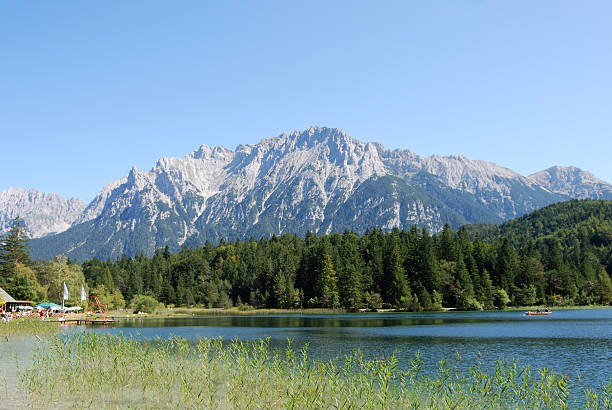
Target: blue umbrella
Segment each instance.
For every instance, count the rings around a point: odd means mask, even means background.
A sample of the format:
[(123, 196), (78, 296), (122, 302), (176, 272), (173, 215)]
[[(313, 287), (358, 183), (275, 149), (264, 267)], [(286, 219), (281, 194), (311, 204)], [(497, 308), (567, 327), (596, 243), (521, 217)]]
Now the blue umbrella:
[(46, 303), (41, 303), (35, 306), (36, 307), (38, 307), (46, 309), (54, 309), (52, 308), (58, 309), (62, 309), (62, 306), (55, 303), (49, 302), (44, 302)]

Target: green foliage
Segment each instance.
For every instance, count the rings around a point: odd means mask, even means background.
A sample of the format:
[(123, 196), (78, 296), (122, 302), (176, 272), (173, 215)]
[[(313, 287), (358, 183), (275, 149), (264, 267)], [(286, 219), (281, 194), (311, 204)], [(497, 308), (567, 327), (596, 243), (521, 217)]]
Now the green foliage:
[(7, 287), (10, 283), (15, 278), (18, 265), (27, 266), (31, 263), (28, 251), (29, 244), (24, 223), (20, 217), (16, 217), (12, 222), (9, 231), (4, 235), (0, 241), (0, 286)]
[[(483, 310), (482, 304), (477, 300), (474, 297), (462, 295), (459, 299), (459, 307), (461, 310), (472, 311), (479, 311)], [(509, 302), (509, 298), (508, 301), (506, 302)]]
[(65, 282), (69, 295), (68, 304), (80, 304), (81, 287), (85, 282), (85, 278), (81, 267), (77, 264), (71, 263), (64, 257), (58, 256), (50, 263), (39, 266), (39, 275), (41, 284), (47, 288), (47, 300), (60, 304), (62, 303), (63, 285)]
[(125, 307), (126, 305), (124, 298), (120, 291), (116, 288), (112, 290), (107, 289), (105, 285), (101, 284), (90, 290), (90, 296), (97, 296), (101, 304), (107, 304), (110, 309), (120, 309)]
[(37, 301), (45, 299), (47, 295), (47, 289), (41, 285), (35, 271), (29, 266), (24, 265), (20, 263), (16, 263), (13, 270), (13, 276), (6, 286), (5, 290), (17, 300), (24, 300)]
[(434, 290), (432, 296), (432, 305), (431, 310), (433, 311), (437, 311), (442, 310), (442, 303), (443, 299), (441, 294), (438, 291)]
[(498, 289), (494, 291), (494, 303), (497, 308), (502, 309), (506, 308), (507, 306), (510, 302), (511, 301), (507, 293), (504, 289)]
[(366, 292), (365, 295), (366, 306), (368, 310), (375, 311), (378, 309), (382, 308), (382, 299), (379, 293), (372, 293)]
[(609, 304), (612, 300), (612, 282), (606, 270), (602, 268), (598, 275), (598, 279), (600, 302), (601, 303)]
[[(341, 307), (347, 310), (394, 308), (411, 311), (440, 310), (443, 306), (475, 310), (548, 303), (552, 305), (612, 303), (612, 287), (609, 274), (612, 270), (612, 201), (571, 201), (553, 205), (497, 227), (479, 226), (476, 234), (472, 226), (454, 231), (449, 223), (436, 235), (415, 226), (408, 231), (369, 229), (361, 236), (349, 231), (319, 236), (307, 231), (304, 237), (288, 234), (268, 238), (229, 241), (221, 240), (217, 246), (207, 241), (201, 246), (173, 252), (170, 246), (157, 249), (150, 258), (142, 252), (136, 256), (105, 260), (91, 259), (79, 266), (62, 259), (25, 265), (17, 269), (22, 279), (15, 279), (15, 289), (19, 294), (56, 300), (64, 280), (68, 284), (71, 297), (79, 295), (83, 276), (92, 292), (115, 308), (131, 302), (135, 295), (148, 295), (167, 305), (221, 308), (247, 305), (254, 308)], [(406, 193), (411, 189), (394, 179), (380, 178), (380, 185), (372, 184), (373, 189), (385, 191), (393, 189)]]
[(135, 312), (154, 313), (160, 306), (159, 302), (152, 297), (147, 295), (134, 295), (130, 304), (130, 308)]
[(0, 337), (4, 339), (10, 337), (12, 338), (27, 335), (31, 336), (35, 335), (40, 336), (46, 336), (58, 334), (61, 330), (61, 327), (56, 323), (48, 321), (42, 321), (37, 318), (24, 318), (16, 320), (16, 319), (6, 322), (0, 322)]

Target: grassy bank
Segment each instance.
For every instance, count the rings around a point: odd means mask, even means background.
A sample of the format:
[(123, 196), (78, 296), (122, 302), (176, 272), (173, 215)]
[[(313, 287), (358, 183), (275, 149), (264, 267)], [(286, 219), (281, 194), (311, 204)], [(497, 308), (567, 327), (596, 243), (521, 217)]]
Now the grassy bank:
[(342, 309), (329, 309), (323, 308), (301, 309), (242, 309), (235, 307), (231, 308), (222, 309), (190, 308), (175, 308), (171, 311), (176, 314), (193, 315), (204, 315), (208, 316), (213, 315), (267, 315), (290, 314), (343, 314), (348, 312)]
[[(113, 310), (107, 315), (118, 318), (149, 317), (180, 317), (203, 316), (244, 316), (267, 315), (287, 315), (291, 314), (296, 315), (301, 314), (310, 315), (341, 314), (350, 313), (342, 309), (315, 308), (307, 309), (241, 309), (234, 307), (222, 309), (218, 308), (178, 307), (170, 309), (166, 309), (143, 315), (134, 314), (129, 310)], [(596, 305), (590, 305), (586, 306), (576, 306), (550, 307), (554, 310), (602, 309), (612, 309), (612, 306)], [(494, 310), (490, 312), (500, 312), (504, 311), (517, 312), (524, 312), (528, 310), (535, 310), (544, 308), (540, 305), (535, 306), (529, 306), (509, 307), (503, 310)], [(363, 313), (433, 313), (431, 312), (412, 312), (389, 310), (381, 310), (377, 312), (360, 312)], [(455, 312), (463, 312), (452, 308), (445, 308), (444, 311)]]
[(151, 318), (176, 317), (209, 316), (244, 316), (267, 315), (298, 314), (343, 314), (348, 312), (342, 309), (328, 309), (324, 308), (302, 309), (241, 309), (237, 307), (225, 308), (178, 307), (177, 307), (170, 309), (161, 309), (154, 312), (155, 313), (139, 314), (135, 313), (130, 310), (115, 310), (109, 311), (108, 316), (119, 318), (150, 317)]
[(520, 366), (517, 362), (498, 361), (489, 373), (476, 364), (463, 373), (448, 361), (441, 361), (433, 378), (422, 373), (423, 362), (416, 356), (407, 370), (400, 369), (394, 356), (378, 360), (366, 361), (358, 351), (334, 361), (324, 362), (310, 360), (306, 349), (296, 350), (289, 344), (284, 351), (271, 350), (267, 341), (223, 343), (220, 339), (204, 339), (193, 345), (179, 338), (144, 343), (125, 338), (89, 333), (83, 333), (61, 338), (53, 338), (49, 345), (35, 353), (31, 367), (22, 374), (21, 382), (31, 407), (156, 408), (377, 408), (563, 408), (578, 405), (604, 409), (612, 405), (612, 386), (607, 386), (597, 392), (573, 386), (579, 396), (571, 396), (572, 387), (563, 375), (544, 369), (534, 369)]

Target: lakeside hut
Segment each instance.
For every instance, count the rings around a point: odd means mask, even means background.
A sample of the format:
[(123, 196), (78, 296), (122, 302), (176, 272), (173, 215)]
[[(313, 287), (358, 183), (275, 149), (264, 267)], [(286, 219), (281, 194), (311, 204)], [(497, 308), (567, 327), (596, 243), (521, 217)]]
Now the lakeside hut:
[(29, 306), (34, 302), (32, 301), (20, 300), (16, 300), (4, 290), (5, 289), (0, 288), (0, 306), (3, 310), (13, 312), (17, 311), (19, 306)]

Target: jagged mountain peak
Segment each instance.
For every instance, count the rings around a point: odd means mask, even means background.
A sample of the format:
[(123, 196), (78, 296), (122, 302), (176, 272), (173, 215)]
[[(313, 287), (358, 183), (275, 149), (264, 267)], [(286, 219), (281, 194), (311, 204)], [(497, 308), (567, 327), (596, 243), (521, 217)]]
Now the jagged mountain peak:
[(611, 185), (607, 181), (597, 178), (593, 173), (586, 171), (574, 166), (553, 166), (530, 175), (528, 178), (545, 180), (550, 181), (554, 179), (561, 179), (569, 181), (577, 181)]
[(421, 157), (408, 150), (388, 150), (380, 143), (359, 141), (338, 128), (312, 126), (307, 129), (283, 133), (254, 144), (240, 144), (233, 150), (224, 147), (203, 145), (183, 158), (161, 157), (149, 172), (133, 168), (123, 177), (107, 185), (88, 206), (79, 220), (52, 245), (49, 238), (33, 244), (33, 249), (46, 249), (47, 254), (37, 253), (37, 257), (51, 257), (60, 252), (79, 259), (95, 256), (112, 257), (144, 251), (150, 254), (158, 247), (168, 245), (173, 251), (184, 245), (193, 246), (211, 240), (256, 237), (289, 232), (303, 234), (308, 230), (323, 233), (352, 229), (359, 233), (372, 226), (409, 228), (413, 225), (425, 226), (435, 233), (448, 221), (453, 227), (472, 222), (500, 222), (572, 196), (548, 189), (532, 177), (527, 178), (507, 168), (486, 161), (472, 160), (462, 155)]
[(85, 208), (85, 203), (77, 198), (71, 198), (67, 200), (57, 193), (46, 193), (33, 189), (27, 189), (10, 187), (0, 193), (0, 232), (5, 232), (9, 229), (14, 218), (18, 216), (23, 219), (27, 231), (30, 237), (36, 238), (55, 233), (63, 232), (71, 226)]
[(208, 159), (215, 158), (220, 159), (225, 158), (233, 153), (231, 150), (223, 146), (209, 146), (204, 144), (199, 147), (199, 149), (187, 155), (187, 157), (191, 157), (197, 159)]
[(585, 198), (598, 199), (612, 199), (612, 185), (604, 180), (598, 178), (592, 173), (573, 166), (564, 167), (562, 166), (554, 166), (541, 171), (537, 172), (528, 176), (529, 179), (542, 186), (554, 193), (565, 195), (581, 199)]
[(305, 130), (297, 130), (287, 133), (283, 133), (277, 138), (262, 140), (262, 143), (277, 143), (281, 145), (285, 145), (289, 144), (289, 146), (300, 149), (311, 148), (314, 146), (321, 144), (334, 144), (336, 145), (359, 142), (346, 134), (342, 129), (334, 128), (322, 127), (314, 125)]

